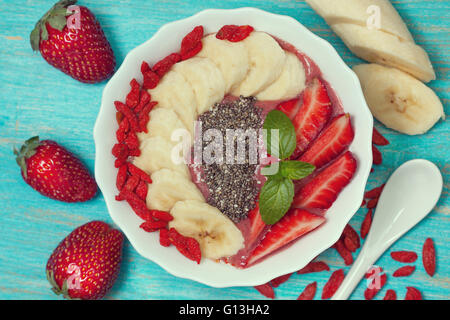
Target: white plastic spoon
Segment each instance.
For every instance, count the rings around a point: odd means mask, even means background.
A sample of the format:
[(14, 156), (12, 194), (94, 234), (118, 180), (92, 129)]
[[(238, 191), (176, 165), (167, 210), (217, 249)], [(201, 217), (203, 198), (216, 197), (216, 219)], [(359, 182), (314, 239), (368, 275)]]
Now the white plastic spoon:
[(440, 197), (442, 191), (443, 179), (439, 169), (431, 162), (421, 159), (415, 159), (407, 162), (400, 166), (389, 178), (379, 199), (371, 227), (361, 252), (338, 290), (332, 298), (334, 300), (343, 300), (348, 298), (367, 271), (392, 244), (419, 222), (433, 209)]

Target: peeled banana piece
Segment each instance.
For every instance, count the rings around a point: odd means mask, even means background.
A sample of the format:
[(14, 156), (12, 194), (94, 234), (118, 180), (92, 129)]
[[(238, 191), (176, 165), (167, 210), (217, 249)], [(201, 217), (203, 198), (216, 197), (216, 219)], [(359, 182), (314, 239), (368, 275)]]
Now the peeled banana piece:
[(382, 66), (375, 64), (361, 64), (352, 68), (358, 76), (368, 105), (374, 117), (385, 125), (390, 128), (409, 135), (416, 135), (426, 133), (441, 118), (445, 118), (443, 106), (436, 94), (424, 84), (408, 74), (396, 69)]
[(225, 81), (220, 70), (217, 67), (209, 58), (194, 57), (179, 63), (175, 64), (172, 70), (176, 73), (182, 75), (191, 86), (194, 92), (196, 99), (196, 110), (198, 114), (202, 114), (212, 108), (214, 104), (221, 101), (225, 94)]
[(436, 78), (435, 74), (427, 53), (419, 46), (412, 42), (404, 41), (395, 36), (376, 29), (369, 30), (368, 27), (351, 24), (344, 24), (335, 24), (331, 26), (334, 32), (338, 35), (354, 54), (363, 59), (372, 62), (396, 68), (406, 72), (423, 81), (428, 82)]
[(165, 108), (173, 110), (176, 113), (192, 136), (193, 130), (193, 124), (197, 116), (197, 111), (196, 107), (197, 103), (192, 87), (182, 75), (171, 70), (163, 77), (156, 88), (149, 90), (153, 100), (158, 102), (157, 108)]
[(233, 90), (232, 94), (236, 96), (254, 96), (265, 89), (275, 81), (280, 75), (283, 69), (286, 59), (285, 51), (280, 46), (275, 39), (266, 33), (253, 31), (245, 40), (241, 41), (246, 47), (249, 59), (250, 68), (244, 80)]
[(391, 34), (407, 41), (414, 42), (413, 38), (406, 25), (396, 10), (392, 5), (389, 0), (340, 0), (336, 1), (324, 0), (305, 0), (319, 15), (323, 17), (330, 26), (341, 23), (356, 24), (362, 26), (366, 26), (370, 16), (376, 14), (375, 10), (379, 9), (380, 26), (380, 30)]
[(305, 89), (306, 74), (303, 65), (295, 54), (286, 51), (286, 61), (281, 74), (277, 80), (264, 90), (257, 95), (256, 98), (263, 101), (268, 100), (288, 100), (294, 98)]
[(190, 173), (186, 163), (177, 163), (172, 160), (172, 150), (175, 145), (160, 136), (155, 136), (147, 139), (141, 144), (141, 154), (139, 157), (135, 157), (133, 163), (139, 168), (151, 175), (152, 173), (165, 168), (175, 171), (190, 179)]
[(147, 205), (150, 209), (165, 211), (170, 211), (177, 201), (192, 200), (196, 200), (202, 202), (206, 202), (202, 194), (191, 180), (178, 172), (167, 169), (162, 169), (151, 174), (152, 184), (149, 185), (146, 201)]
[(203, 202), (195, 200), (179, 201), (175, 204), (170, 212), (175, 219), (169, 223), (169, 228), (174, 228), (180, 233), (185, 236), (195, 238), (199, 243), (201, 250), (203, 256), (212, 259), (218, 259), (236, 254), (243, 246), (244, 240), (241, 232), (230, 219), (221, 213), (218, 209)]
[(209, 58), (220, 70), (223, 76), (225, 83), (225, 92), (230, 92), (230, 90), (243, 81), (249, 69), (249, 58), (244, 44), (240, 42), (232, 42), (225, 40), (216, 39), (216, 34), (212, 34), (204, 37), (202, 40), (202, 50), (197, 55), (198, 57)]

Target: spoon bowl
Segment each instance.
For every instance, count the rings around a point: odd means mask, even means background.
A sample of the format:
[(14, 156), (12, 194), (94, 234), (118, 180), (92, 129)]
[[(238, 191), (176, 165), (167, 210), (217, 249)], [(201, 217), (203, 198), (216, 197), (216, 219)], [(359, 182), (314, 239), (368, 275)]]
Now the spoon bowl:
[(332, 299), (337, 300), (347, 299), (367, 271), (376, 261), (392, 244), (429, 214), (436, 204), (440, 197), (443, 185), (443, 179), (438, 167), (429, 161), (421, 159), (415, 159), (407, 162), (400, 166), (391, 176), (387, 182), (380, 196), (369, 233), (360, 254), (338, 290)]

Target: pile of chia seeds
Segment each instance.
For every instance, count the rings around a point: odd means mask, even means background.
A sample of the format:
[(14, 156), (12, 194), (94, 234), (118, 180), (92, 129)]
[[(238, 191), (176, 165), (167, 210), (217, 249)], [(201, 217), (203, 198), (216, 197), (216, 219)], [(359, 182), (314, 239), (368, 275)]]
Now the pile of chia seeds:
[[(244, 136), (234, 139), (234, 163), (230, 165), (226, 159), (226, 129), (240, 129), (244, 130), (251, 129), (257, 130), (261, 129), (263, 122), (261, 109), (254, 104), (255, 100), (253, 97), (242, 97), (232, 102), (216, 104), (211, 110), (201, 115), (198, 120), (202, 122), (202, 132), (204, 133), (209, 129), (215, 129), (220, 131), (224, 140), (223, 147), (223, 162), (208, 164), (203, 160), (202, 165), (203, 174), (202, 181), (207, 185), (209, 193), (208, 203), (218, 209), (236, 223), (246, 218), (248, 214), (256, 205), (256, 200), (259, 190), (255, 176), (257, 165), (254, 161), (250, 161), (249, 153), (250, 143), (252, 143), (248, 137)], [(238, 141), (245, 142), (246, 156), (238, 159), (237, 154), (237, 145)]]

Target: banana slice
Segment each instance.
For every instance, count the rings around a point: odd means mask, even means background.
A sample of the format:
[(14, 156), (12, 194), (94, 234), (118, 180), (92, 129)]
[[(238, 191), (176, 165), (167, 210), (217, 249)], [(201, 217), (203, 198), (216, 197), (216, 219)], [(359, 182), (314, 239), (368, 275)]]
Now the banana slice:
[(173, 71), (183, 76), (192, 87), (195, 94), (197, 107), (196, 110), (199, 115), (213, 107), (214, 104), (221, 101), (225, 94), (225, 81), (221, 72), (211, 60), (206, 58), (195, 57), (173, 65)]
[(262, 32), (252, 32), (246, 39), (242, 41), (246, 48), (248, 53), (250, 64), (250, 68), (248, 74), (241, 84), (236, 89), (232, 91), (232, 94), (236, 96), (253, 96), (267, 88), (270, 85), (279, 77), (283, 69), (286, 59), (285, 51), (280, 46), (275, 39), (266, 33)]
[(367, 61), (381, 64), (399, 69), (406, 72), (423, 81), (428, 82), (435, 79), (435, 74), (427, 53), (419, 46), (412, 42), (403, 41), (396, 36), (374, 29), (370, 30), (366, 27), (350, 24), (335, 24), (331, 26), (334, 31), (343, 41), (355, 55)]
[(429, 130), (441, 117), (445, 118), (443, 107), (439, 99), (433, 91), (421, 82), (409, 75), (393, 68), (389, 68), (374, 64), (362, 64), (352, 68), (359, 77), (366, 100), (375, 118), (388, 127), (403, 133), (411, 135), (423, 134)]
[(161, 80), (156, 88), (149, 90), (149, 92), (152, 96), (152, 100), (159, 102), (156, 108), (165, 108), (173, 110), (178, 116), (192, 136), (193, 130), (193, 124), (197, 117), (196, 104), (197, 104), (193, 89), (183, 76), (173, 71), (169, 71)]
[(133, 163), (138, 167), (146, 172), (146, 173), (151, 174), (161, 169), (169, 169), (179, 173), (185, 177), (190, 179), (190, 173), (186, 163), (177, 163), (172, 160), (172, 152), (174, 145), (162, 137), (158, 136), (147, 138), (140, 147), (141, 151), (141, 155), (139, 157), (135, 157)]
[(188, 200), (176, 203), (170, 212), (175, 219), (169, 223), (169, 226), (174, 228), (184, 236), (193, 237), (199, 242), (202, 254), (202, 256), (212, 259), (218, 259), (231, 256), (235, 254), (243, 247), (244, 241), (243, 237), (240, 231), (233, 222), (220, 212), (217, 208), (213, 207), (208, 204), (194, 200)]
[(172, 109), (162, 108), (156, 108), (150, 112), (150, 119), (147, 126), (148, 133), (141, 132), (137, 134), (140, 142), (143, 143), (147, 138), (159, 136), (172, 143), (172, 134), (174, 131), (182, 129), (187, 131), (187, 128)]
[(146, 200), (148, 208), (163, 211), (170, 211), (177, 201), (191, 200), (196, 200), (202, 202), (206, 202), (202, 194), (191, 180), (182, 174), (178, 172), (167, 169), (161, 169), (161, 170), (154, 172), (151, 176), (153, 182), (149, 186)]
[(286, 62), (279, 78), (267, 88), (255, 96), (259, 100), (288, 100), (295, 97), (303, 91), (305, 87), (305, 78), (306, 80), (305, 71), (303, 65), (295, 54), (287, 52), (286, 55)]
[(414, 42), (413, 38), (406, 25), (396, 10), (392, 5), (389, 0), (341, 0), (337, 1), (323, 0), (305, 0), (319, 15), (323, 17), (330, 26), (339, 23), (343, 23), (356, 24), (362, 26), (367, 26), (370, 16), (375, 14), (374, 11), (367, 10), (376, 5), (375, 9), (379, 9), (380, 26), (380, 30), (389, 33), (407, 41)]
[(221, 40), (216, 38), (214, 33), (203, 38), (202, 42), (203, 46), (202, 50), (196, 55), (199, 57), (209, 58), (220, 70), (225, 81), (225, 92), (230, 92), (230, 90), (243, 81), (249, 69), (249, 58), (245, 47), (243, 43), (239, 42), (234, 43), (226, 40)]

